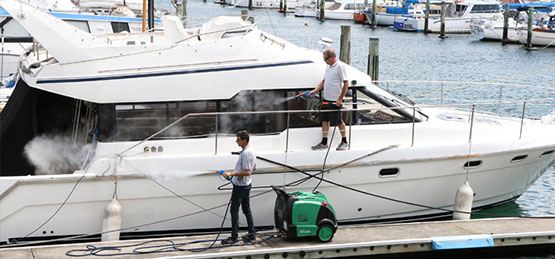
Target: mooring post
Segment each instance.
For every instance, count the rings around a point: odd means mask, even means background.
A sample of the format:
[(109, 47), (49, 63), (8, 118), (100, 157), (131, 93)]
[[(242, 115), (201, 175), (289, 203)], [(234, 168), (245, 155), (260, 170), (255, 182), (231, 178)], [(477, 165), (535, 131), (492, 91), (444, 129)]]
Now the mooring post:
[(440, 34), (439, 38), (444, 39), (446, 38), (445, 33), (445, 1), (442, 1), (441, 4), (441, 19), (440, 30)]
[(530, 7), (528, 11), (528, 29), (527, 40), (526, 49), (528, 49), (528, 50), (532, 49), (532, 34), (533, 22), (533, 18), (534, 8), (532, 7)]
[(247, 21), (248, 15), (248, 10), (241, 10), (241, 18), (243, 21)]
[(182, 9), (183, 7), (182, 14), (182, 22), (184, 27), (186, 28), (187, 26), (187, 0), (182, 0), (183, 5)]
[(503, 45), (507, 43), (508, 39), (508, 20), (509, 8), (509, 4), (505, 4), (504, 7), (505, 8), (504, 13), (503, 33), (502, 36), (502, 43)]
[(373, 0), (372, 9), (372, 17), (371, 24), (372, 28), (376, 28), (377, 24), (376, 18), (377, 4), (377, 0)]
[(369, 47), (368, 64), (367, 69), (368, 67), (367, 74), (372, 78), (370, 79), (377, 83), (379, 79), (379, 38), (369, 38)]
[(253, 9), (253, 5), (252, 0), (249, 0), (248, 7), (249, 10), (252, 10)]
[(430, 4), (430, 0), (426, 0), (425, 20), (424, 23), (424, 32), (426, 35), (429, 31), (429, 20)]
[(350, 64), (350, 60), (351, 32), (351, 27), (348, 25), (343, 25), (341, 26), (340, 47), (340, 60), (347, 64)]
[(284, 2), (283, 12), (284, 16), (287, 14), (287, 0), (283, 0)]
[(324, 9), (325, 5), (325, 0), (321, 0), (320, 3), (319, 19), (320, 21), (324, 21), (325, 17)]
[(283, 0), (280, 0), (279, 11), (280, 13), (283, 12)]

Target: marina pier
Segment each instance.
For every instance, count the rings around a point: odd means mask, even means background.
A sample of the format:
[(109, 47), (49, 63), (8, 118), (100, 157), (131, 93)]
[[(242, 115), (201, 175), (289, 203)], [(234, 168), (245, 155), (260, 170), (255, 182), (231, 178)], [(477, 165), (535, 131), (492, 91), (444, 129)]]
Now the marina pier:
[[(266, 232), (258, 236), (254, 244), (229, 246), (221, 247), (219, 240), (213, 248), (200, 252), (170, 250), (169, 239), (179, 249), (198, 249), (209, 246), (211, 242), (181, 246), (181, 244), (204, 240), (214, 240), (215, 235), (211, 235), (154, 239), (141, 247), (132, 245), (143, 243), (150, 240), (136, 240), (96, 243), (84, 243), (60, 245), (6, 248), (0, 250), (0, 258), (70, 258), (90, 254), (84, 258), (95, 258), (91, 253), (95, 253), (99, 256), (113, 255), (119, 258), (348, 258), (357, 256), (375, 258), (401, 258), (422, 257), (448, 258), (542, 256), (555, 254), (555, 218), (499, 218), (458, 221), (441, 221), (367, 226), (354, 226), (340, 227), (332, 241), (327, 243), (321, 243), (313, 239), (305, 239), (287, 240), (270, 236), (274, 232)], [(158, 249), (166, 252), (150, 252)], [(164, 245), (169, 249), (159, 249)], [(87, 251), (87, 247), (96, 249)], [(133, 250), (141, 252), (132, 254)]]

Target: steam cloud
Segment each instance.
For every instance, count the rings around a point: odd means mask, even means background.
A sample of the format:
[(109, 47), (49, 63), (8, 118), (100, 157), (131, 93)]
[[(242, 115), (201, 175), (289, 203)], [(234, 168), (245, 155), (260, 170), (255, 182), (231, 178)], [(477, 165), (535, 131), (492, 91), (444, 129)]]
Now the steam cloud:
[(44, 135), (36, 137), (28, 143), (26, 145), (24, 149), (26, 157), (36, 168), (35, 174), (39, 175), (54, 174), (67, 174), (72, 173), (81, 167), (85, 159), (90, 147), (90, 144), (82, 146), (76, 146), (69, 137)]

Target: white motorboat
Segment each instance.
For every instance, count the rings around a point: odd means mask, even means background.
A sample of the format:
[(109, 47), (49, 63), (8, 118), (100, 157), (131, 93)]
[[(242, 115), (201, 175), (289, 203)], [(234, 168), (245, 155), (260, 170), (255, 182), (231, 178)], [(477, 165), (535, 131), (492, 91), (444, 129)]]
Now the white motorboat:
[[(368, 6), (364, 6), (364, 2), (356, 1), (337, 1), (332, 4), (324, 8), (324, 19), (341, 20), (353, 20), (355, 15), (361, 11), (361, 10), (365, 10)], [(316, 11), (316, 17), (319, 17), (320, 10), (318, 8)]]
[[(258, 153), (257, 168), (253, 175), (252, 206), (257, 226), (273, 226), (274, 195), (269, 186), (283, 186), (288, 190), (311, 191), (319, 181), (306, 175), (323, 173), (325, 180), (318, 189), (333, 203), (340, 224), (421, 219), (451, 215), (456, 190), (467, 178), (475, 192), (473, 208), (480, 209), (517, 199), (555, 160), (555, 125), (482, 114), (469, 115), (468, 111), (434, 107), (413, 108), (407, 101), (374, 85), (366, 74), (347, 66), (351, 87), (345, 106), (357, 112), (349, 112), (350, 150), (312, 151), (310, 147), (320, 141), (321, 129), (315, 118), (317, 99), (296, 98), (297, 94), (313, 88), (323, 77), (325, 67), (321, 52), (299, 47), (262, 31), (238, 18), (218, 17), (198, 27), (184, 28), (176, 17), (163, 17), (164, 32), (137, 33), (97, 36), (84, 32), (24, 4), (6, 0), (0, 3), (42, 46), (21, 55), (20, 81), (0, 117), (1, 172), (0, 183), (0, 242), (13, 242), (23, 238), (33, 239), (101, 233), (105, 205), (115, 196), (122, 206), (122, 235), (218, 229), (230, 196), (230, 189), (222, 185), (215, 172), (220, 169), (232, 170), (237, 158), (234, 131), (245, 128), (251, 132), (250, 144)], [(66, 143), (54, 132), (71, 134), (70, 148), (54, 152), (42, 142)], [(343, 189), (332, 182), (380, 195), (370, 196)], [(85, 147), (85, 155), (80, 156), (74, 145)], [(336, 131), (331, 144), (334, 148), (340, 141)], [(47, 175), (32, 175), (37, 172), (51, 173)]]
[[(555, 18), (550, 18), (548, 15), (555, 3), (550, 4), (540, 3), (529, 3), (527, 4), (513, 4), (509, 5), (510, 11), (508, 19), (507, 41), (514, 42), (519, 42), (519, 35), (518, 31), (521, 29), (526, 29), (528, 25), (528, 18), (527, 11), (528, 7), (534, 7), (536, 12), (534, 13), (533, 20), (534, 27), (547, 27), (555, 25)], [(501, 41), (503, 35), (504, 17), (501, 16), (496, 19), (486, 20), (473, 20), (471, 23), (471, 33), (476, 34), (479, 39)], [(553, 24), (549, 21), (553, 19)]]
[[(280, 0), (252, 0), (253, 9), (254, 8), (259, 8), (276, 9), (280, 8)], [(287, 0), (287, 10), (292, 9), (291, 11), (295, 10), (297, 7), (302, 5), (306, 1), (298, 0)], [(249, 0), (236, 0), (235, 2), (235, 6), (238, 7), (247, 8), (249, 3)]]
[[(319, 1), (317, 0), (312, 0), (310, 1), (304, 1), (303, 4), (298, 4), (295, 9), (295, 16), (298, 17), (318, 17), (319, 11), (317, 10), (319, 7)], [(333, 0), (326, 0), (324, 4), (324, 8), (327, 9), (334, 5), (336, 2)]]
[[(499, 19), (502, 15), (499, 3), (496, 1), (488, 1), (474, 0), (476, 1), (454, 2), (446, 2), (445, 27), (445, 33), (470, 33), (471, 29), (470, 25), (473, 20), (494, 20)], [(401, 31), (424, 32), (425, 19), (422, 17), (397, 17), (394, 24), (394, 28)], [(440, 32), (441, 20), (438, 14), (429, 18), (429, 30), (432, 32)]]
[[(555, 47), (555, 28), (534, 28), (532, 31), (531, 44), (538, 47)], [(518, 41), (523, 44), (527, 44), (528, 38), (528, 31), (526, 28), (522, 28), (517, 31), (518, 37)]]

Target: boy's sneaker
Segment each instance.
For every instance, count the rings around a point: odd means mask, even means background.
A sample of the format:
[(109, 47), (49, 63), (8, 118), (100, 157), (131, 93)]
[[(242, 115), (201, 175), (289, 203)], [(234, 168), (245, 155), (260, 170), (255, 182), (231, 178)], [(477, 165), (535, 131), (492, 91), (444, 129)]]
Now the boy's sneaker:
[(311, 147), (313, 151), (314, 150), (327, 149), (328, 147), (328, 145), (326, 145), (320, 142), (321, 143), (319, 143), (316, 145)]
[(336, 150), (339, 151), (343, 151), (348, 149), (348, 143), (346, 142), (341, 142), (337, 148)]
[(221, 244), (224, 245), (230, 245), (236, 243), (238, 241), (237, 238), (229, 237), (228, 238), (221, 241)]

